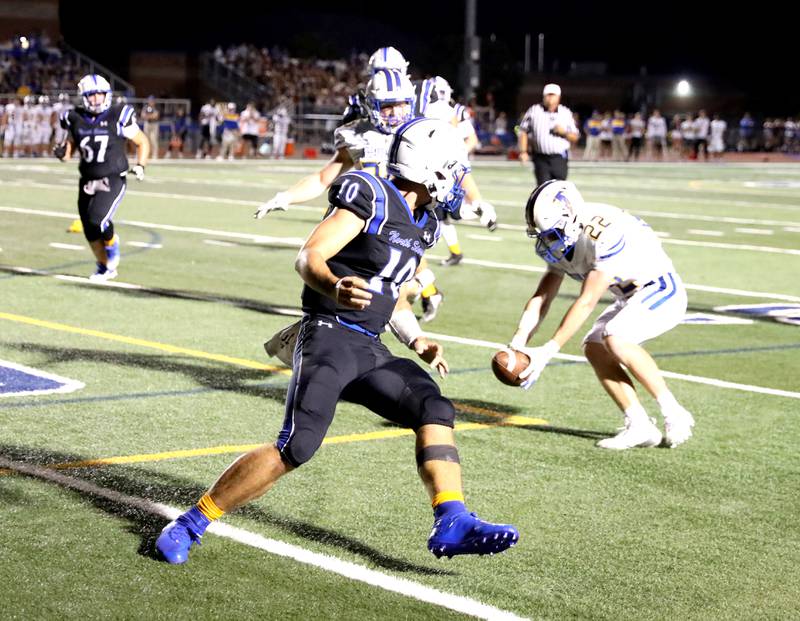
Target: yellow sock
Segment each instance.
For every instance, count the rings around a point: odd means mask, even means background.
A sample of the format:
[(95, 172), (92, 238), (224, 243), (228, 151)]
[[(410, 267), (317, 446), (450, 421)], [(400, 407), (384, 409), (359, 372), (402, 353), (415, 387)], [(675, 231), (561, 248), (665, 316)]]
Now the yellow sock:
[(461, 254), (461, 252), (460, 243), (456, 243), (447, 247), (449, 248), (449, 249), (451, 253), (456, 255)]
[(432, 503), (432, 507), (435, 508), (439, 505), (445, 502), (456, 501), (464, 503), (464, 497), (463, 492), (459, 491), (445, 491), (435, 494)]
[(427, 298), (437, 293), (437, 289), (435, 285), (431, 284), (424, 288), (421, 293), (422, 297)]
[(110, 247), (114, 245), (114, 242), (115, 244), (117, 240), (117, 236), (116, 234), (109, 240), (104, 241), (104, 243), (106, 247)]
[(199, 511), (207, 518), (212, 521), (219, 519), (224, 513), (216, 504), (210, 496), (209, 494), (205, 494), (197, 504)]

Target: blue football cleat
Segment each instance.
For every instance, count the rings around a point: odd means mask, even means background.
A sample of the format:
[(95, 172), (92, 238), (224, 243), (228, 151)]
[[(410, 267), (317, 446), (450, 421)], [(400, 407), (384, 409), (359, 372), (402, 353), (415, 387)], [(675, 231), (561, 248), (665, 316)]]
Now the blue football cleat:
[(438, 558), (445, 556), (450, 557), (463, 554), (477, 554), (481, 555), (499, 553), (516, 544), (520, 535), (514, 526), (505, 524), (496, 524), (480, 520), (475, 513), (462, 511), (446, 514), (435, 520), (432, 532), (428, 540), (428, 549)]
[(156, 542), (156, 549), (162, 558), (171, 564), (182, 564), (187, 561), (190, 549), (193, 544), (200, 545), (202, 534), (198, 533), (196, 526), (186, 514), (182, 515), (164, 527)]

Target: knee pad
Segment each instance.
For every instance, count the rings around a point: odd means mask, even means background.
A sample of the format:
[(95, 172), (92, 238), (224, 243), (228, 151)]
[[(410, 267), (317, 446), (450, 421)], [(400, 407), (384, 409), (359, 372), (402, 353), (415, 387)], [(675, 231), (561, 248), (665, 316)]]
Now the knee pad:
[(101, 230), (99, 225), (93, 223), (88, 220), (82, 219), (83, 228), (84, 236), (88, 242), (93, 242), (98, 240), (102, 237), (103, 233)]

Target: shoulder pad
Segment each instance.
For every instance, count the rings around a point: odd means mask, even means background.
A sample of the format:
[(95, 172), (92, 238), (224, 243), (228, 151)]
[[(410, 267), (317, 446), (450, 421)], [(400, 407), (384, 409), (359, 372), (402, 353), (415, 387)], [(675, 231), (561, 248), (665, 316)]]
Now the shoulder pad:
[(364, 171), (351, 171), (337, 178), (331, 186), (328, 195), (329, 202), (332, 207), (348, 210), (367, 222), (365, 229), (369, 228), (369, 232), (377, 232), (386, 218), (388, 197), (385, 189), (378, 178)]

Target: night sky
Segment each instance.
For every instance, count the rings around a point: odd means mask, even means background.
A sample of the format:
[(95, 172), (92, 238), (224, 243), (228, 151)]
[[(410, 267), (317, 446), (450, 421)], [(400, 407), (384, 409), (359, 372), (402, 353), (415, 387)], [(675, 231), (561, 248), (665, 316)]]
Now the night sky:
[[(800, 112), (800, 93), (796, 29), (800, 10), (775, 8), (761, 18), (755, 6), (747, 9), (716, 9), (707, 2), (650, 4), (629, 2), (522, 2), (528, 8), (519, 13), (510, 0), (478, 0), (477, 34), (483, 38), (483, 63), (522, 64), (525, 32), (533, 34), (531, 64), (535, 70), (537, 33), (545, 33), (545, 70), (551, 70), (555, 61), (563, 71), (572, 62), (606, 62), (611, 73), (637, 74), (644, 66), (649, 74), (699, 75), (718, 80), (750, 95), (765, 107), (772, 105)], [(87, 13), (85, 1), (61, 0), (62, 32), (70, 44), (123, 74), (127, 74), (127, 53), (138, 49), (199, 51), (241, 42), (283, 46), (295, 55), (345, 56), (353, 50), (370, 52), (382, 45), (396, 45), (420, 73), (454, 75), (463, 53), (464, 3), (407, 0), (391, 3), (302, 1), (295, 10), (290, 3), (250, 2), (217, 3), (215, 12), (196, 3), (153, 3), (159, 10), (147, 11), (148, 3), (121, 3)], [(98, 29), (95, 20), (100, 13), (111, 18), (109, 24), (128, 23), (127, 28)]]

